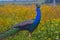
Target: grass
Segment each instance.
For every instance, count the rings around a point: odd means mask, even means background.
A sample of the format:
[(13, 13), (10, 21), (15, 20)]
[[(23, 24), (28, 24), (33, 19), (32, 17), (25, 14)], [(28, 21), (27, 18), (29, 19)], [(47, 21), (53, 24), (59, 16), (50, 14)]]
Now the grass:
[[(56, 6), (55, 9), (53, 6), (43, 5), (41, 7), (41, 11), (42, 15), (41, 13), (42, 16), (41, 21), (39, 25), (35, 31), (34, 31), (32, 36), (32, 40), (60, 40), (60, 30), (59, 32), (60, 28), (60, 20), (59, 22), (60, 18), (59, 19), (60, 15), (60, 6)], [(37, 8), (33, 5), (32, 7), (28, 6), (24, 6), (24, 7), (21, 5), (19, 5), (15, 6), (17, 5), (13, 5), (9, 4), (11, 5), (0, 6), (0, 33), (2, 33), (7, 30), (11, 28), (11, 27), (19, 22), (30, 19), (34, 19), (36, 15), (36, 11), (35, 8)], [(29, 39), (28, 34), (28, 32), (27, 31), (24, 31), (20, 32), (15, 35), (7, 37), (6, 40), (28, 40)], [(22, 12), (22, 10), (23, 10), (23, 11)], [(58, 14), (57, 15), (57, 13), (58, 13)]]

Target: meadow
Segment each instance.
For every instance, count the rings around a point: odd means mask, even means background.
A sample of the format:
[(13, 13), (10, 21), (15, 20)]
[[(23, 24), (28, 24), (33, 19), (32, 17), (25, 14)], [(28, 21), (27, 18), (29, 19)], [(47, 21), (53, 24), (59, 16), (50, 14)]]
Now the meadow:
[[(41, 19), (40, 23), (36, 29), (33, 33), (32, 38), (32, 40), (60, 40), (60, 5), (56, 6), (56, 7), (48, 5), (42, 5), (40, 9), (41, 9)], [(36, 7), (35, 5), (30, 6), (20, 5), (6, 4), (8, 5), (1, 5), (0, 8), (0, 34), (6, 31), (7, 30), (9, 30), (12, 26), (13, 28), (13, 24), (14, 25), (25, 20), (34, 19), (36, 16), (36, 9), (35, 11)], [(4, 39), (5, 40), (28, 40), (29, 39), (28, 34), (28, 32), (26, 31), (21, 31), (23, 32), (18, 32), (18, 33), (12, 36), (10, 36)]]

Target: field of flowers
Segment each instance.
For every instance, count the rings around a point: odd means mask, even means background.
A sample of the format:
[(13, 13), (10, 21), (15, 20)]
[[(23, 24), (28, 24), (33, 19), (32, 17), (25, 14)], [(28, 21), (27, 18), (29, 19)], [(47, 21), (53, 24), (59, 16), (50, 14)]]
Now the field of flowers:
[[(34, 31), (32, 36), (32, 40), (60, 40), (60, 30), (59, 32), (60, 28), (60, 5), (59, 5), (55, 7), (54, 6), (42, 5), (41, 8), (41, 21), (39, 25), (35, 31)], [(4, 31), (11, 29), (9, 28), (14, 27), (12, 26), (20, 22), (25, 20), (34, 19), (36, 16), (36, 9), (35, 11), (36, 7), (35, 5), (30, 6), (20, 5), (14, 5), (10, 4), (8, 5), (1, 5), (0, 8), (0, 35), (2, 32), (6, 32)], [(7, 37), (6, 40), (28, 40), (29, 39), (28, 34), (28, 32), (26, 31), (22, 31), (24, 32), (20, 32), (15, 35)], [(4, 38), (4, 40), (5, 40), (5, 39)]]

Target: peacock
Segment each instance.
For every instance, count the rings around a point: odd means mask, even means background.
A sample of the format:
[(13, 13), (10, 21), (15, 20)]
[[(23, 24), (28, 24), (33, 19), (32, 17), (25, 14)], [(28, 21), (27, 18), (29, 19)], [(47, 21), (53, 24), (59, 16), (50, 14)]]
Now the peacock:
[(7, 37), (8, 36), (14, 35), (16, 33), (23, 30), (27, 30), (29, 33), (30, 38), (31, 37), (33, 32), (37, 27), (40, 22), (41, 18), (41, 14), (40, 5), (36, 4), (36, 12), (37, 14), (35, 19), (33, 20), (27, 20), (17, 24), (13, 26), (14, 27), (9, 30), (1, 34), (0, 33), (0, 38), (1, 40)]
[(13, 28), (8, 31), (1, 34), (0, 37), (1, 38), (3, 39), (4, 38), (10, 35), (13, 35), (19, 31), (25, 30), (29, 31), (30, 36), (34, 30), (35, 30), (39, 23), (41, 18), (40, 6), (38, 6), (36, 7), (37, 15), (35, 20), (27, 20), (23, 22), (17, 24), (13, 26)]

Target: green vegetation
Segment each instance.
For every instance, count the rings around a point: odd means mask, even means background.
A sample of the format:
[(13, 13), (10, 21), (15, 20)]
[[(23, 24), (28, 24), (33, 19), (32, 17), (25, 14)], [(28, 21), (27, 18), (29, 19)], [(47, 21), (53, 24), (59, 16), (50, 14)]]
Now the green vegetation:
[[(60, 40), (60, 22), (59, 22), (55, 20), (50, 21), (52, 20), (48, 21), (48, 22), (44, 24), (40, 23), (36, 30), (34, 31), (32, 36), (32, 40)], [(11, 36), (5, 39), (10, 40), (28, 40), (29, 39), (28, 32), (27, 31), (23, 31), (21, 32), (20, 32), (15, 35)]]

